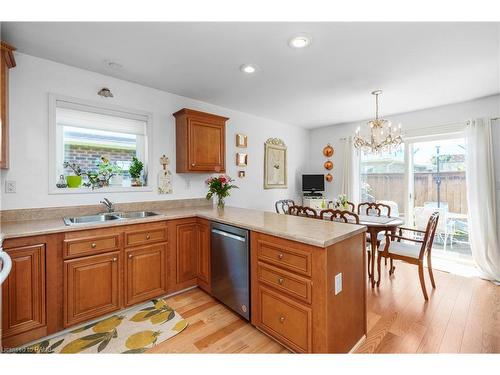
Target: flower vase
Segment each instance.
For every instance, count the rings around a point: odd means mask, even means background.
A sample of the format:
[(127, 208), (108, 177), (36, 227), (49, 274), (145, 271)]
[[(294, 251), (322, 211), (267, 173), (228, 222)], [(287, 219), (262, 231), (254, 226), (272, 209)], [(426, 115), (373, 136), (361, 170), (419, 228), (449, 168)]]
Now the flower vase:
[(223, 210), (225, 205), (224, 197), (221, 196), (217, 196), (217, 207), (219, 210)]

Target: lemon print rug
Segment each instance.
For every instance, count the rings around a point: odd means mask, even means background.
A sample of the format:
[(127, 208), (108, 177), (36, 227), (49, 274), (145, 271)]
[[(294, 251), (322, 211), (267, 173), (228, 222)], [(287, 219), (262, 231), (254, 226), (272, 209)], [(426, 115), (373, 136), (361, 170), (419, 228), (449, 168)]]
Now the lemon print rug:
[(73, 330), (62, 335), (20, 348), (17, 352), (28, 353), (142, 353), (161, 342), (173, 337), (187, 327), (188, 323), (162, 299), (154, 299), (146, 304), (136, 307), (121, 314), (117, 314)]

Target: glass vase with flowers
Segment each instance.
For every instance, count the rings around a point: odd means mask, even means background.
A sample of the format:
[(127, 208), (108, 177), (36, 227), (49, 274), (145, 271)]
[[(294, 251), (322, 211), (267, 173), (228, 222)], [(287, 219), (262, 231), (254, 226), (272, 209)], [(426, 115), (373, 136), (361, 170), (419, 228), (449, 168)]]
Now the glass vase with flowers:
[(209, 188), (209, 189), (206, 195), (207, 200), (211, 199), (215, 195), (217, 198), (217, 208), (223, 209), (225, 205), (225, 198), (230, 196), (230, 190), (234, 188), (239, 188), (235, 185), (231, 183), (235, 181), (230, 177), (226, 175), (220, 175), (216, 177), (210, 177), (205, 181)]

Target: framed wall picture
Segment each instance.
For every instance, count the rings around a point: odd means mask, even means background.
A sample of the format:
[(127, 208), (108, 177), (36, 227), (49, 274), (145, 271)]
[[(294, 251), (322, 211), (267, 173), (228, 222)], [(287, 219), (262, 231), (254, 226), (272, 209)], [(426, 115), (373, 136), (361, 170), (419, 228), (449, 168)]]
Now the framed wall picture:
[(248, 143), (247, 138), (247, 136), (243, 134), (239, 133), (237, 134), (236, 135), (236, 146), (242, 148), (246, 148)]
[(242, 167), (247, 166), (248, 162), (248, 155), (245, 153), (237, 153), (236, 156), (236, 165)]
[(285, 144), (281, 139), (275, 138), (269, 138), (265, 143), (264, 166), (264, 189), (271, 189), (276, 188), (287, 189), (287, 148)]

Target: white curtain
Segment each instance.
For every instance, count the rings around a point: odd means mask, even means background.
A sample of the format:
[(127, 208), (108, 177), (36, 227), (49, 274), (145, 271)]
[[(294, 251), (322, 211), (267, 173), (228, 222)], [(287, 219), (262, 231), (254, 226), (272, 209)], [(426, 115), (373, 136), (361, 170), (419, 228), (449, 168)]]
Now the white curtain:
[(466, 128), (467, 149), (466, 154), (466, 175), (469, 235), (473, 258), (486, 278), (498, 282), (500, 281), (500, 249), (497, 231), (496, 202), (496, 193), (491, 121), (478, 119), (469, 121)]
[(359, 195), (360, 191), (359, 182), (359, 154), (355, 149), (351, 137), (344, 139), (344, 165), (343, 172), (341, 189), (341, 193), (347, 196), (348, 200), (356, 204), (359, 203)]

